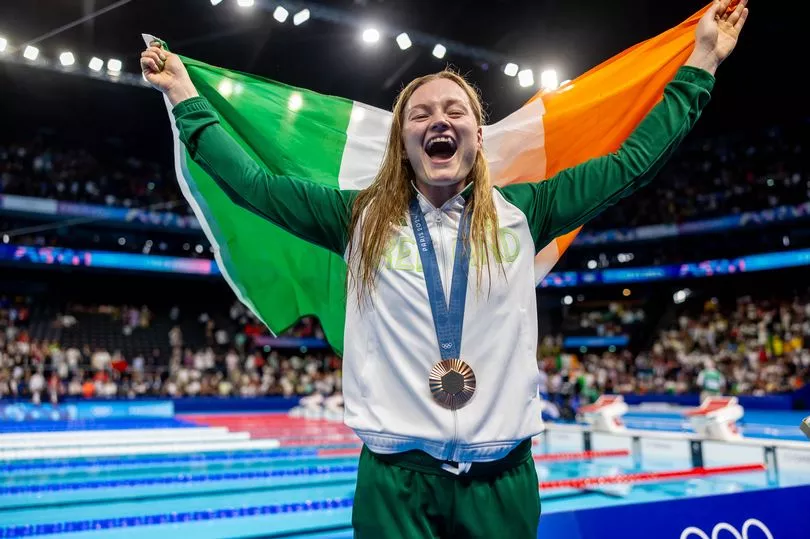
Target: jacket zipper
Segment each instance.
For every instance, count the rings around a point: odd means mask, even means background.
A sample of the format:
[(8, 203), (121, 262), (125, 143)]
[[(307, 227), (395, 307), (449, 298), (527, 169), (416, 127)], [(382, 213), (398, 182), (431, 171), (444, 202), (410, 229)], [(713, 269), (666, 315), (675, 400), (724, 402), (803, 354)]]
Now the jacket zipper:
[[(445, 302), (449, 302), (449, 293), (451, 289), (452, 277), (452, 268), (448, 266), (448, 257), (446, 254), (443, 230), (443, 222), (442, 211), (440, 208), (436, 220), (439, 243), (439, 248), (442, 266), (445, 268), (445, 281), (442, 286), (448, 291), (444, 294)], [(453, 433), (448, 448), (447, 460), (452, 460), (453, 455), (457, 444), (458, 428), (457, 410), (452, 410), (453, 422)]]

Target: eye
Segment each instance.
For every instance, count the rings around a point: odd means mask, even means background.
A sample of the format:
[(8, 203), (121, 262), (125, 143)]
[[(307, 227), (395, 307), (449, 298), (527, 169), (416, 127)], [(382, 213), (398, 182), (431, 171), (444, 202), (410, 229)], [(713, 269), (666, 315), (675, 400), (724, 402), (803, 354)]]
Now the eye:
[(465, 111), (461, 109), (455, 108), (448, 111), (448, 115), (454, 118), (457, 118), (465, 115)]
[(410, 119), (413, 121), (418, 121), (423, 120), (428, 118), (428, 115), (424, 113), (419, 113), (411, 116)]

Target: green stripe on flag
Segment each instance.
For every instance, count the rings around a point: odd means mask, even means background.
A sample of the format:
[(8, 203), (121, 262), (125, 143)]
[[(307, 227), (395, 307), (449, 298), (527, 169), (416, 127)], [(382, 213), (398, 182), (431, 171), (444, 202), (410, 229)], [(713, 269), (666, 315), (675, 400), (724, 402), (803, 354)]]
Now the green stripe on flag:
[(352, 109), (352, 101), (289, 86), (264, 78), (218, 68), (184, 57), (183, 61), (198, 92), (209, 100), (231, 132), (243, 146), (247, 148), (273, 173), (288, 175), (336, 187)]
[[(213, 180), (182, 149), (178, 175), (187, 197), (193, 198), (196, 213), (216, 250), (220, 267), (241, 300), (275, 333), (281, 333), (303, 316), (312, 315), (319, 317), (327, 339), (335, 350), (342, 353), (345, 312), (346, 265), (341, 257), (297, 238), (262, 218), (232, 202)], [(223, 127), (259, 163), (271, 172), (338, 187), (338, 179), (352, 107), (351, 101), (288, 86), (263, 78), (218, 68), (184, 57), (183, 61), (198, 92), (210, 101), (219, 114)]]

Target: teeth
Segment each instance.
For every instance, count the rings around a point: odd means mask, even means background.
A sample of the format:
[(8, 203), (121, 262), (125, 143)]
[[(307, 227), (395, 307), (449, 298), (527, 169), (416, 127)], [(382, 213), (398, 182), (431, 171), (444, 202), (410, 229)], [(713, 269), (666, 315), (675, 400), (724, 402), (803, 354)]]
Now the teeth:
[(439, 136), (441, 137), (436, 137), (430, 140), (427, 145), (428, 150), (434, 143), (443, 142), (450, 143), (448, 144), (453, 144), (453, 140), (449, 137), (443, 136)]

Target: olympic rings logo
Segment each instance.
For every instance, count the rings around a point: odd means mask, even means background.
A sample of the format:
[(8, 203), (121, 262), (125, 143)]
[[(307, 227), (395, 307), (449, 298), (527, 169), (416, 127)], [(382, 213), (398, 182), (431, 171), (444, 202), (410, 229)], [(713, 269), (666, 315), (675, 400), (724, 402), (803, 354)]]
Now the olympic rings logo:
[(749, 539), (748, 531), (752, 527), (756, 527), (764, 534), (767, 539), (775, 539), (767, 526), (759, 520), (754, 518), (750, 518), (744, 522), (741, 532), (729, 524), (724, 522), (716, 524), (712, 530), (711, 537), (701, 529), (691, 526), (683, 530), (679, 539), (690, 539), (693, 535), (701, 539), (723, 539), (720, 534), (724, 531), (729, 532), (734, 539)]

